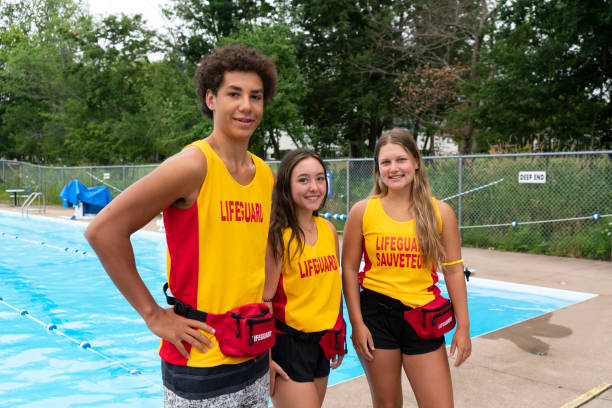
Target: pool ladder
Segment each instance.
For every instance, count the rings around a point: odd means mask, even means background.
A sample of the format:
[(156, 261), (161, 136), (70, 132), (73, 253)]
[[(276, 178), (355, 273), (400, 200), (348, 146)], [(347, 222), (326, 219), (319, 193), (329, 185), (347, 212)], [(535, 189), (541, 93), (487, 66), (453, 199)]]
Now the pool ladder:
[[(25, 200), (21, 207), (22, 215), (29, 215), (30, 207), (36, 198), (38, 201), (38, 208), (33, 208), (32, 211), (38, 211), (42, 213), (46, 213), (46, 204), (44, 195), (40, 192), (32, 192)], [(41, 196), (42, 198), (42, 206), (41, 203)]]

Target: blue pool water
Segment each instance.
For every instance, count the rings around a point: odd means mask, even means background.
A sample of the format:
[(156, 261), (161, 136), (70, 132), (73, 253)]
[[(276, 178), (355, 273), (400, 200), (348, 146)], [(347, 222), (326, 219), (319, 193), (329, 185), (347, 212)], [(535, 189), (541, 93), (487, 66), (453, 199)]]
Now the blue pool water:
[[(23, 218), (14, 214), (0, 211), (0, 347), (0, 406), (41, 407), (69, 406), (90, 407), (159, 407), (163, 405), (159, 357), (157, 353), (159, 339), (149, 332), (139, 315), (131, 308), (111, 282), (83, 237), (84, 224), (39, 217)], [(476, 336), (585, 300), (593, 295), (471, 278), (468, 289), (472, 336)], [(138, 232), (132, 238), (141, 277), (160, 305), (166, 304), (161, 289), (165, 279), (165, 246), (162, 234)], [(329, 384), (333, 385), (364, 374), (349, 341), (349, 352), (341, 366), (330, 375)], [(78, 345), (87, 341), (92, 347), (83, 349)], [(55, 324), (57, 330), (48, 331), (46, 324)], [(27, 310), (27, 316), (20, 315), (21, 310)], [(452, 332), (446, 337), (449, 344)]]

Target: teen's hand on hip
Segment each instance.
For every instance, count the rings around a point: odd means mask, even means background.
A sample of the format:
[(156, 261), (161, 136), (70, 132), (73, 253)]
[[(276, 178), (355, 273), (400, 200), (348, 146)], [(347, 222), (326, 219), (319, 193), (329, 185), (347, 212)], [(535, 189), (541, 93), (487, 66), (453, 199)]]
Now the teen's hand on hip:
[(269, 368), (270, 376), (270, 396), (273, 396), (275, 391), (275, 384), (277, 375), (279, 375), (285, 380), (289, 381), (290, 379), (288, 375), (286, 373), (274, 360), (270, 360), (270, 370)]
[(165, 309), (160, 307), (146, 322), (150, 330), (159, 337), (164, 339), (175, 345), (181, 355), (187, 359), (190, 357), (182, 342), (188, 343), (202, 352), (206, 352), (208, 348), (213, 348), (212, 342), (202, 333), (198, 329), (214, 334), (215, 330), (208, 325), (200, 321), (185, 318), (176, 314), (172, 308)]
[(471, 354), (472, 347), (471, 340), (468, 329), (463, 329), (457, 328), (452, 340), (450, 350), (450, 355), (455, 357), (454, 367), (457, 367), (463, 363)]
[(369, 330), (365, 324), (361, 323), (353, 326), (353, 329), (351, 337), (354, 347), (358, 355), (364, 358), (365, 360), (370, 361), (374, 359), (373, 351), (375, 350), (373, 340), (371, 334)]

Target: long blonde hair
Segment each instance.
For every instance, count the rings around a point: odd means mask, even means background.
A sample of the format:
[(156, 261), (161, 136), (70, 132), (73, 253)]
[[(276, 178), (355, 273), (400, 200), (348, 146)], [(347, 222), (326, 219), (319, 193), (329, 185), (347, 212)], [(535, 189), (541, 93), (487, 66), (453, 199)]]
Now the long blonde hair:
[(421, 154), (414, 139), (409, 131), (399, 128), (396, 128), (383, 132), (376, 144), (374, 154), (374, 172), (375, 184), (371, 196), (383, 197), (388, 194), (388, 187), (383, 183), (380, 173), (378, 159), (381, 148), (388, 144), (396, 144), (401, 146), (414, 157), (418, 165), (411, 188), (411, 203), (415, 217), (416, 232), (421, 250), (425, 259), (431, 259), (433, 266), (437, 265), (440, 258), (444, 256), (444, 251), (440, 237), (438, 220), (432, 199), (431, 192)]

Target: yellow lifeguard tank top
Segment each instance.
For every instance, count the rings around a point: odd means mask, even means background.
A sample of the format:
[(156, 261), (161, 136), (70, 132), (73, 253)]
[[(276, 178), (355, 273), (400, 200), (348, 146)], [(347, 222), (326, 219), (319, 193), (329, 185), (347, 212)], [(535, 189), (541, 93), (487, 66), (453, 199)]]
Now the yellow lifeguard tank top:
[[(341, 291), (341, 279), (338, 259), (336, 254), (335, 237), (327, 221), (320, 217), (314, 217), (318, 235), (316, 243), (312, 246), (305, 244), (303, 253), (298, 253), (294, 255), (297, 245), (295, 237), (291, 242), (290, 247), (286, 246), (292, 233), (289, 227), (283, 231), (284, 250), (281, 274), (273, 304), (275, 318), (297, 330), (309, 333), (332, 329), (340, 313)], [(294, 256), (289, 262), (287, 254)]]
[[(190, 209), (166, 208), (163, 213), (168, 252), (167, 263), (167, 275), (170, 290), (175, 298), (201, 311), (218, 314), (245, 304), (261, 302), (265, 278), (265, 256), (271, 208), (271, 196), (274, 182), (272, 170), (259, 158), (251, 154), (256, 169), (254, 177), (248, 185), (241, 185), (232, 177), (222, 160), (206, 141), (201, 140), (188, 145), (199, 147), (206, 157), (207, 172), (196, 201)], [(214, 346), (205, 353), (184, 343), (191, 356), (187, 361), (170, 342), (162, 340), (159, 353), (163, 360), (176, 365), (200, 367), (212, 367), (224, 364), (237, 364), (249, 359), (224, 356), (214, 336), (207, 333)]]
[[(362, 225), (364, 256), (364, 276), (362, 287), (385, 295), (398, 300), (410, 307), (419, 307), (431, 302), (440, 291), (436, 285), (438, 278), (431, 261), (423, 258), (415, 228), (415, 218), (405, 222), (396, 221), (386, 214), (381, 203), (380, 197), (373, 197), (368, 200), (362, 221)], [(433, 204), (438, 218), (439, 234), (442, 230), (442, 221), (436, 200), (432, 197)]]

